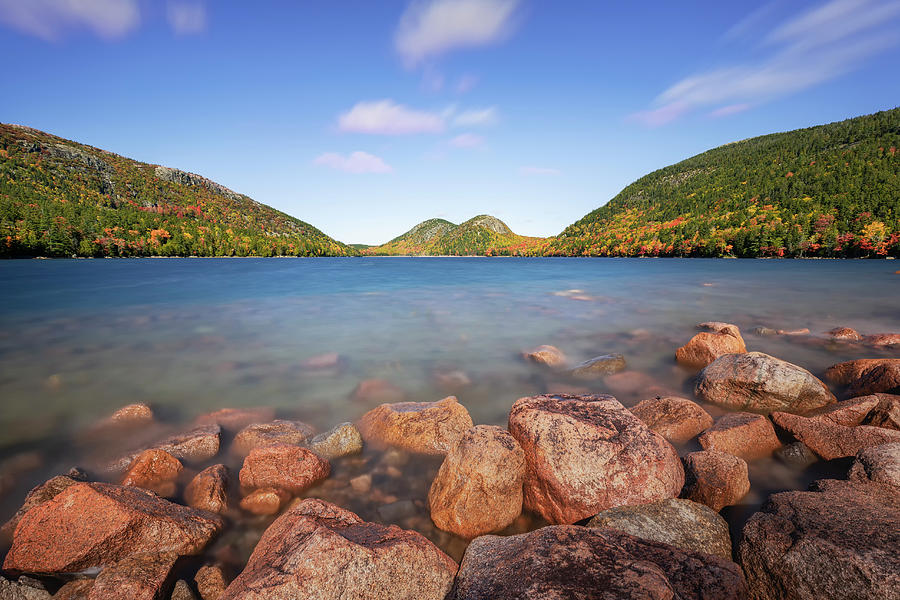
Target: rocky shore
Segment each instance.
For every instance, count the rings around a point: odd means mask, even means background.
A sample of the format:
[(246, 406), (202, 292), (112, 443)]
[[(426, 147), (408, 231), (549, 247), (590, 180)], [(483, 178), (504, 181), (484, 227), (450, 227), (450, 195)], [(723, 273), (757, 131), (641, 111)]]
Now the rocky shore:
[[(409, 402), (403, 391), (382, 380), (361, 381), (352, 398), (384, 402), (358, 418), (321, 433), (304, 421), (281, 418), (272, 408), (223, 408), (173, 433), (148, 404), (129, 404), (95, 425), (89, 434), (95, 450), (78, 465), (34, 488), (0, 530), (3, 557), (0, 600), (90, 599), (231, 600), (360, 598), (409, 599), (543, 598), (726, 599), (900, 599), (900, 358), (875, 357), (839, 363), (819, 374), (750, 348), (736, 325), (709, 321), (681, 347), (671, 349), (674, 363), (695, 373), (693, 399), (669, 393), (644, 374), (628, 371), (625, 355), (608, 353), (574, 365), (558, 347), (544, 345), (522, 352), (522, 359), (565, 383), (558, 392), (511, 399), (506, 426), (475, 423), (463, 402), (453, 396), (429, 402)], [(764, 460), (802, 474), (830, 473), (802, 489), (784, 489), (755, 479)], [(898, 335), (862, 336), (846, 327), (828, 332), (833, 343), (867, 343), (869, 347), (898, 348)], [(613, 395), (587, 393), (580, 385), (601, 379), (607, 388), (642, 400), (628, 407)], [(305, 362), (302, 368), (325, 373), (339, 368), (340, 356), (325, 355)], [(738, 524), (725, 517), (765, 489), (756, 511)], [(463, 387), (464, 371), (436, 374), (441, 385)], [(411, 469), (428, 474), (422, 481), (407, 476)], [(772, 335), (805, 335), (797, 332), (772, 330)]]

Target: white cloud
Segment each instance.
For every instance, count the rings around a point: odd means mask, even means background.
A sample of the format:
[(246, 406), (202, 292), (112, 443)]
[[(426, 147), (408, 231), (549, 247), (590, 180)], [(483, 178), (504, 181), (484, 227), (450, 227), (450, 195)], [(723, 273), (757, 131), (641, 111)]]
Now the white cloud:
[(391, 135), (399, 135), (425, 133), (441, 133), (445, 128), (445, 119), (441, 114), (414, 109), (396, 103), (389, 99), (384, 100), (359, 102), (349, 110), (338, 117), (338, 127), (340, 131), (372, 134)]
[(453, 124), (460, 127), (483, 126), (492, 125), (496, 123), (498, 119), (496, 107), (490, 107), (481, 109), (472, 109), (464, 111), (454, 117)]
[(313, 160), (313, 165), (325, 167), (356, 174), (371, 173), (389, 173), (393, 171), (392, 167), (386, 163), (383, 159), (368, 153), (361, 151), (356, 151), (346, 156), (332, 152), (324, 153)]
[(140, 13), (137, 0), (0, 0), (0, 20), (13, 28), (48, 41), (57, 41), (69, 30), (87, 29), (104, 38), (112, 39), (121, 37), (135, 29), (140, 24)]
[[(699, 108), (714, 107), (711, 116), (723, 116), (740, 111), (735, 108), (754, 105), (799, 92), (834, 79), (858, 68), (867, 60), (900, 42), (900, 30), (896, 22), (900, 14), (900, 0), (831, 0), (825, 4), (787, 20), (764, 37), (764, 47), (769, 53), (763, 59), (741, 63), (695, 74), (678, 82), (660, 94), (656, 101), (657, 107), (631, 115), (630, 119), (651, 126), (663, 125)], [(750, 19), (754, 25), (760, 19)]]
[(401, 17), (395, 36), (395, 47), (408, 66), (415, 66), (428, 58), (437, 56), (458, 48), (483, 46), (503, 39), (511, 29), (519, 0), (417, 0), (410, 4)]
[(463, 133), (451, 139), (448, 144), (458, 148), (473, 148), (482, 146), (486, 140), (481, 136), (470, 133)]
[(715, 118), (720, 118), (743, 112), (753, 107), (747, 103), (741, 103), (737, 104), (734, 104), (721, 107), (709, 113), (709, 116)]
[(532, 175), (543, 176), (556, 176), (562, 174), (559, 169), (554, 168), (531, 166), (524, 166), (519, 168), (519, 174), (528, 176)]
[(205, 31), (207, 26), (207, 13), (205, 3), (195, 0), (186, 1), (184, 0), (169, 0), (167, 8), (167, 19), (172, 29), (176, 34), (183, 35), (187, 35), (201, 33)]

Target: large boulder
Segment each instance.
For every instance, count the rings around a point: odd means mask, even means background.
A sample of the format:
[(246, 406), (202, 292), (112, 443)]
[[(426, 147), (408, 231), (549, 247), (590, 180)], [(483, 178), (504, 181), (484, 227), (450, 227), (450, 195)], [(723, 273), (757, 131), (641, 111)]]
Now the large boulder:
[(831, 383), (838, 386), (849, 386), (858, 380), (862, 379), (867, 372), (876, 367), (884, 366), (891, 368), (900, 367), (900, 359), (880, 358), (873, 359), (858, 359), (835, 364), (828, 368), (824, 374), (824, 378)]
[(276, 445), (253, 449), (244, 461), (239, 477), (241, 487), (250, 490), (271, 487), (298, 494), (327, 478), (330, 473), (330, 463), (306, 448), (287, 445)]
[(649, 429), (614, 398), (607, 395), (570, 396), (566, 395), (544, 395), (521, 398), (514, 403), (509, 415), (509, 430), (523, 448), (527, 464), (524, 488), (524, 507), (541, 514), (550, 523), (573, 523), (615, 506), (646, 503), (677, 496), (684, 482), (684, 472), (676, 451), (664, 438)]
[(153, 600), (160, 598), (179, 555), (173, 552), (162, 552), (160, 553), (144, 553), (127, 556), (120, 561), (103, 569), (96, 579), (89, 593), (88, 600)]
[(661, 435), (672, 443), (683, 444), (713, 425), (713, 419), (706, 411), (693, 401), (680, 397), (668, 396), (643, 400), (629, 410), (653, 431)]
[(747, 461), (770, 457), (774, 451), (782, 446), (769, 419), (763, 415), (741, 412), (726, 414), (719, 418), (712, 427), (700, 434), (698, 441), (703, 449), (730, 453)]
[(693, 336), (689, 342), (676, 350), (676, 359), (679, 363), (688, 367), (699, 369), (705, 367), (721, 356), (728, 354), (743, 353), (747, 351), (745, 343), (737, 327), (733, 325), (726, 324), (716, 332), (704, 331)]
[(228, 511), (228, 490), (230, 479), (230, 474), (228, 468), (220, 463), (204, 469), (193, 478), (186, 488), (184, 494), (185, 501), (193, 508), (221, 514)]
[(728, 524), (717, 512), (703, 504), (689, 500), (672, 498), (652, 503), (634, 506), (621, 506), (601, 512), (588, 522), (588, 527), (596, 527), (616, 529), (640, 538), (664, 543), (689, 551), (713, 554), (728, 560), (732, 559), (732, 547)]
[(858, 452), (848, 475), (850, 480), (866, 480), (900, 487), (900, 441), (862, 449)]
[(454, 445), (445, 458), (429, 490), (428, 498), (432, 520), (438, 528), (466, 538), (473, 538), (483, 534), (502, 529), (511, 524), (521, 512), (523, 499), (522, 490), (525, 471), (525, 454), (517, 442), (507, 431), (495, 426), (479, 425), (467, 431)]
[(879, 393), (900, 394), (900, 361), (894, 362), (885, 362), (868, 369), (857, 379), (851, 383), (847, 391), (850, 396), (860, 396)]
[(684, 458), (685, 483), (681, 496), (706, 505), (719, 512), (723, 507), (737, 504), (750, 490), (747, 462), (742, 459), (729, 453), (713, 451), (701, 451), (687, 454)]
[(851, 427), (859, 425), (866, 419), (870, 412), (878, 406), (879, 400), (876, 395), (855, 398), (838, 402), (821, 408), (806, 414), (805, 416), (839, 425)]
[(25, 514), (33, 508), (50, 500), (73, 484), (78, 483), (76, 479), (64, 475), (60, 475), (52, 478), (46, 482), (35, 487), (28, 494), (23, 504), (17, 512), (4, 524), (0, 530), (0, 534), (6, 539), (11, 539), (18, 523)]
[(647, 600), (696, 599), (737, 600), (746, 598), (746, 585), (739, 567), (731, 561), (708, 554), (687, 551), (662, 543), (640, 539), (612, 529), (598, 529), (569, 525), (545, 527), (529, 533), (504, 537), (490, 535), (477, 538), (469, 546), (463, 558), (454, 588), (447, 600), (516, 600), (571, 599)]
[(823, 480), (813, 485), (810, 491), (793, 491), (774, 494), (744, 526), (739, 555), (753, 600), (900, 599), (900, 495), (894, 487), (862, 482)]
[(787, 431), (807, 446), (821, 458), (827, 460), (853, 456), (862, 449), (887, 443), (900, 441), (900, 431), (877, 427), (862, 425), (854, 427), (841, 426), (825, 420), (777, 412), (772, 414), (772, 418), (776, 425)]
[(696, 395), (702, 400), (732, 409), (766, 413), (773, 411), (804, 412), (835, 402), (835, 398), (826, 385), (806, 370), (800, 367), (760, 352), (750, 352), (743, 354), (730, 354), (719, 357), (700, 372), (695, 388)]
[(199, 554), (224, 525), (218, 516), (171, 503), (150, 492), (138, 488), (99, 483), (75, 483), (48, 501), (33, 508), (22, 517), (15, 531), (12, 547), (6, 557), (3, 568), (11, 571), (41, 573), (73, 572), (114, 563), (129, 555), (148, 552), (174, 552), (179, 555)]
[(253, 449), (282, 444), (301, 445), (315, 434), (315, 429), (311, 426), (300, 421), (284, 420), (277, 420), (267, 423), (258, 423), (248, 425), (235, 436), (232, 447), (232, 451), (239, 456), (247, 456)]
[(230, 584), (221, 600), (322, 600), (356, 598), (401, 600), (405, 599), (442, 600), (451, 588), (457, 568), (456, 563), (420, 534), (398, 528), (364, 521), (352, 512), (317, 499), (306, 499), (279, 517), (265, 532), (253, 552), (243, 572)]
[(878, 404), (869, 413), (864, 419), (863, 424), (898, 430), (900, 430), (900, 395), (886, 394), (881, 393), (872, 395), (878, 400)]
[(464, 406), (459, 403), (455, 397), (451, 396), (436, 402), (402, 402), (390, 404), (383, 404), (363, 415), (358, 424), (358, 428), (365, 442), (375, 447), (383, 448), (394, 447), (411, 452), (432, 455), (445, 455), (456, 441), (473, 425), (472, 419)]

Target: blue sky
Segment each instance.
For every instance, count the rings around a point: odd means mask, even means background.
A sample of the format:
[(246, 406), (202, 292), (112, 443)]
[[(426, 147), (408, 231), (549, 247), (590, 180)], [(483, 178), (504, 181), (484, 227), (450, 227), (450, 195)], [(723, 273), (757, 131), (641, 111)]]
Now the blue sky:
[(309, 222), (344, 242), (381, 243), (436, 215), (458, 223), (480, 213), (494, 214), (524, 235), (553, 235), (614, 196), (620, 189), (643, 174), (723, 143), (888, 109), (900, 104), (900, 0), (845, 0), (762, 2), (555, 2), (532, 0), (231, 1), (217, 0), (0, 0), (0, 44), (4, 85), (0, 92), (0, 121), (24, 124), (134, 158), (196, 172)]

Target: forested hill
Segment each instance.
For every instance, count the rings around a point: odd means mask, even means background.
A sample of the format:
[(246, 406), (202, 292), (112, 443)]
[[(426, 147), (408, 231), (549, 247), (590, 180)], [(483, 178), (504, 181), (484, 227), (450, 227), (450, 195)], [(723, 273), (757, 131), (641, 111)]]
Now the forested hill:
[(533, 254), (544, 239), (521, 236), (514, 233), (501, 220), (489, 215), (479, 215), (459, 225), (443, 219), (430, 219), (420, 223), (402, 235), (382, 245), (363, 250), (363, 254), (376, 255), (433, 255), (456, 256), (479, 256), (520, 255)]
[(540, 253), (548, 255), (631, 256), (849, 257), (900, 256), (900, 108), (835, 123), (749, 139), (716, 148), (652, 173), (629, 185), (608, 203), (585, 216), (542, 247)]
[(29, 256), (277, 256), (329, 256), (356, 255), (357, 251), (325, 235), (313, 226), (199, 176), (179, 170), (138, 162), (112, 153), (21, 126), (0, 124), (0, 257)]

